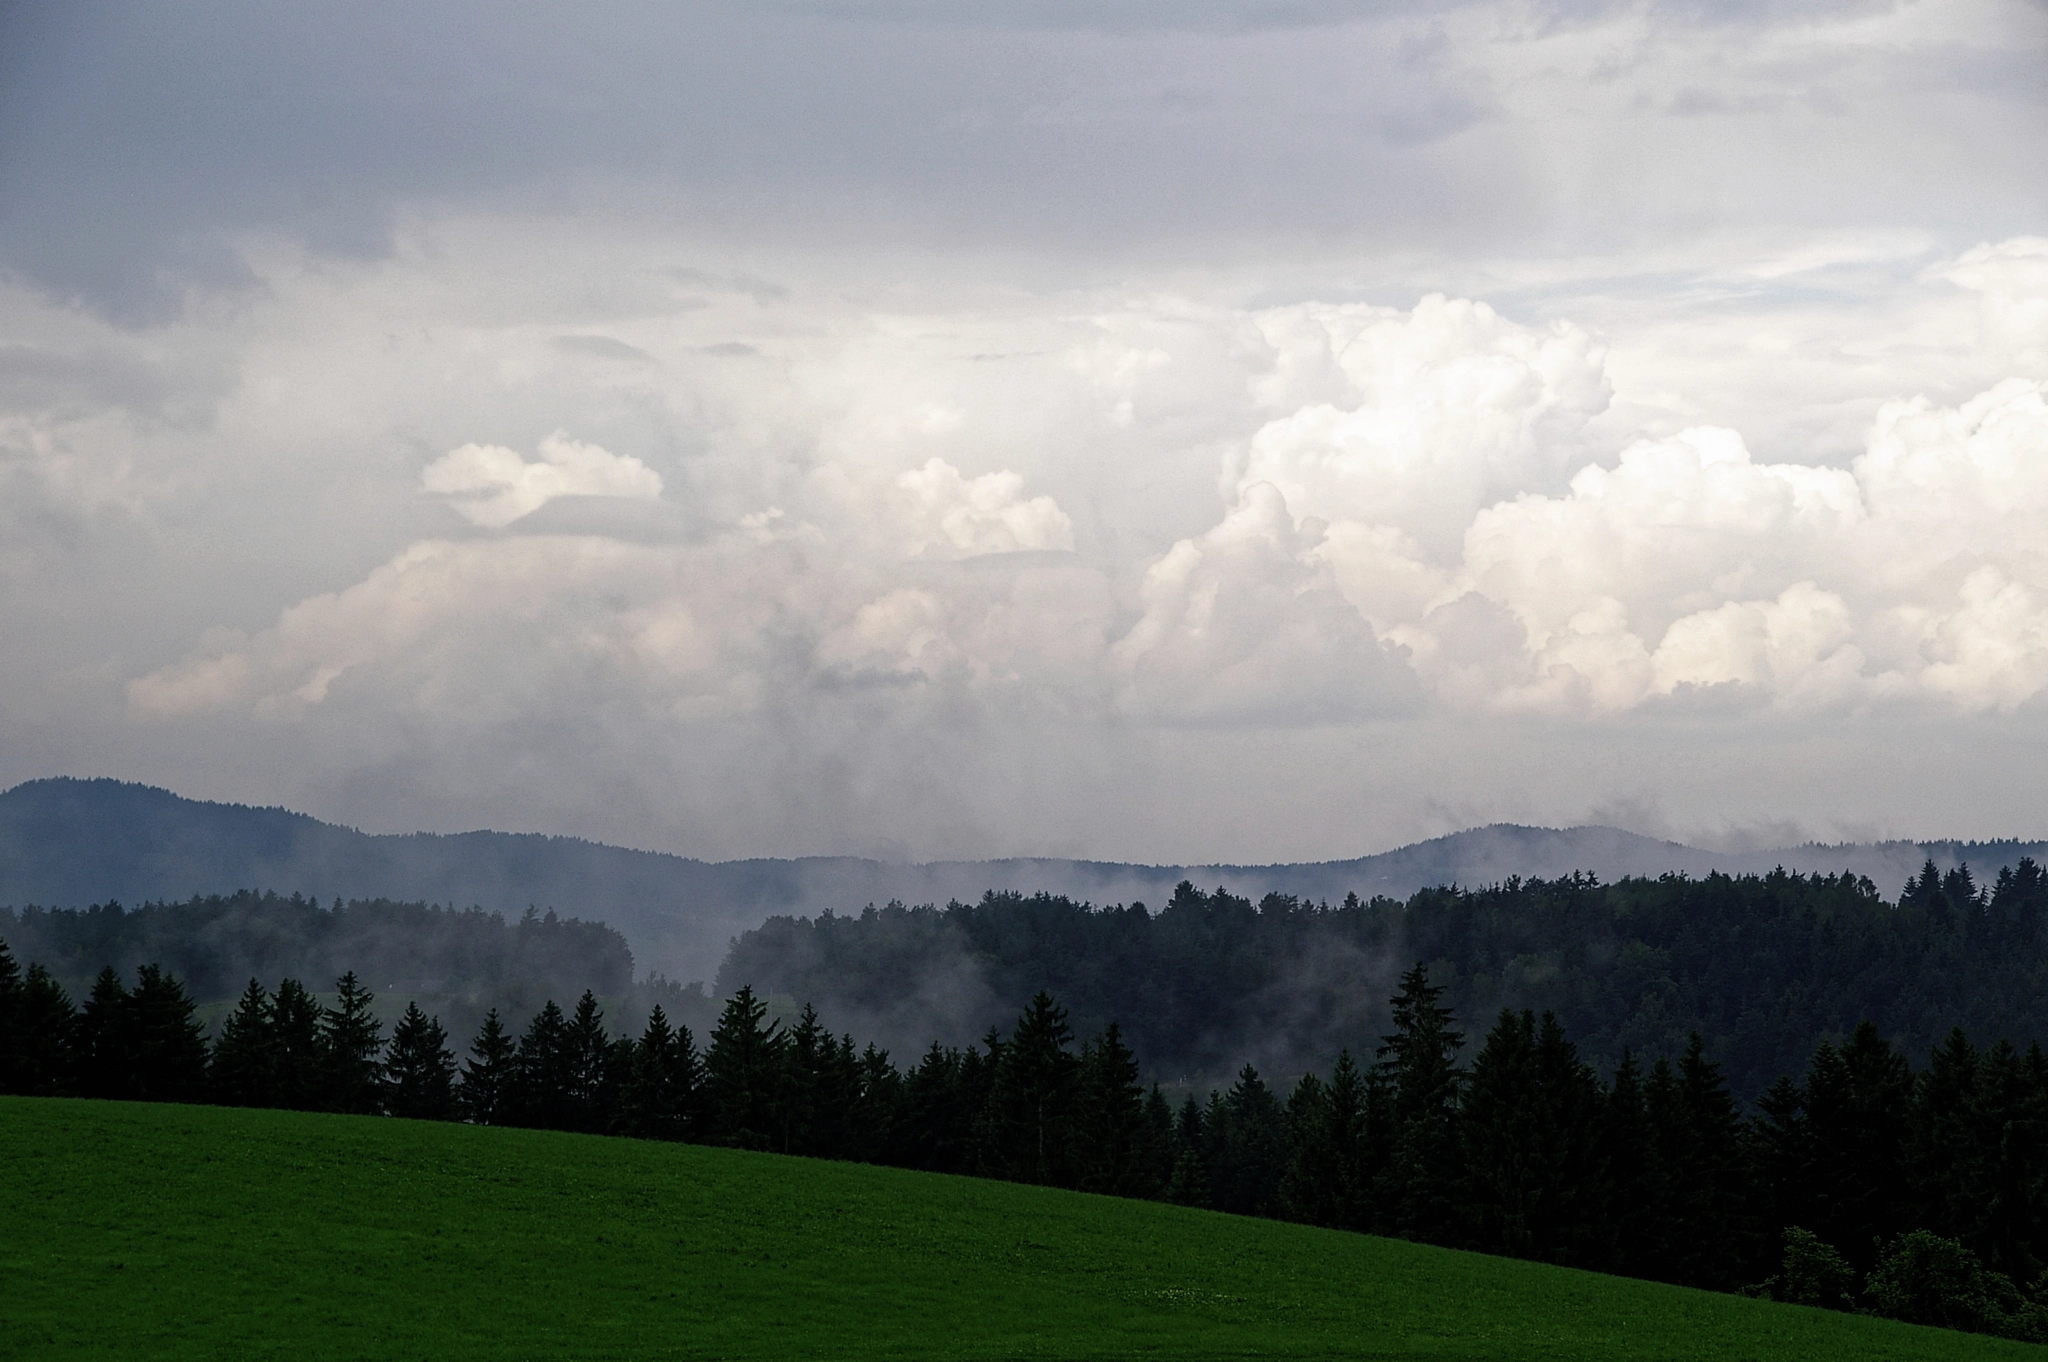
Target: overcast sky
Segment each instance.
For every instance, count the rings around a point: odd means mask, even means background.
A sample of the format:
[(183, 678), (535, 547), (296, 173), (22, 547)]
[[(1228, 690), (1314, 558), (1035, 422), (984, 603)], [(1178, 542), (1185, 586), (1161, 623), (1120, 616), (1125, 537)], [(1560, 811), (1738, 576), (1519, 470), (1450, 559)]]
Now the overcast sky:
[(2048, 836), (2048, 5), (2032, 0), (1467, 3), (1177, 0), (746, 0), (745, 4), (135, 4), (0, 5), (0, 776), (114, 775), (209, 798), (287, 805), (376, 831), (487, 827), (558, 832), (713, 857), (823, 853), (1254, 861), (1352, 856), (1481, 822), (1608, 823), (1715, 844), (1880, 836)]

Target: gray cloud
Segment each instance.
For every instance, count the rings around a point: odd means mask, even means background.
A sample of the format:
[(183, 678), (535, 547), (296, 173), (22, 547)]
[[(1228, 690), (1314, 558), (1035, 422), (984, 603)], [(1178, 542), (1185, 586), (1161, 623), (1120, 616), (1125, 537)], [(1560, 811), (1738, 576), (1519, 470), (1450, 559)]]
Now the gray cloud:
[(0, 782), (63, 771), (158, 780), (194, 794), (285, 802), (363, 825), (556, 829), (698, 853), (1067, 854), (1206, 860), (1342, 855), (1490, 818), (1562, 822), (1621, 806), (1686, 835), (1793, 821), (1811, 831), (2004, 832), (2035, 795), (2048, 669), (2048, 574), (2036, 549), (2048, 328), (2042, 11), (2015, 4), (1332, 4), (965, 7), (903, 4), (422, 8), (374, 13), (188, 4), (0, 10)]

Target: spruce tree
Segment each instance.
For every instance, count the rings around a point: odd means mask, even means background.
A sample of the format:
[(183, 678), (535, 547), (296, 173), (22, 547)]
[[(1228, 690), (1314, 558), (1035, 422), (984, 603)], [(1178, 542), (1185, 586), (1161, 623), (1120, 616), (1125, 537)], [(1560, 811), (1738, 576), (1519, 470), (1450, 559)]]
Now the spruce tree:
[(253, 976), (233, 1011), (223, 1021), (212, 1052), (209, 1069), (209, 1090), (212, 1101), (220, 1105), (254, 1107), (275, 1104), (276, 1065), (271, 998)]
[(1705, 1058), (1703, 1037), (1694, 1032), (1676, 1070), (1675, 1107), (1668, 1110), (1660, 1138), (1660, 1155), (1672, 1217), (1671, 1278), (1679, 1283), (1715, 1289), (1732, 1289), (1742, 1266), (1756, 1260), (1754, 1227), (1745, 1221), (1739, 1122), (1732, 1098), (1718, 1065)]
[(511, 1123), (547, 1129), (572, 1129), (576, 1114), (570, 1100), (572, 1076), (567, 1023), (558, 1005), (548, 999), (521, 1036), (515, 1061)]
[(1809, 1190), (1803, 1217), (1782, 1222), (1799, 1225), (1841, 1249), (1857, 1272), (1867, 1274), (1876, 1264), (1876, 1247), (1910, 1227), (1903, 1217), (1910, 1198), (1906, 1166), (1913, 1079), (1906, 1061), (1866, 1019), (1839, 1050), (1824, 1043), (1809, 1068), (1801, 1104), (1809, 1147), (1806, 1169)]
[(1210, 1192), (1216, 1209), (1249, 1215), (1268, 1216), (1278, 1214), (1280, 1182), (1286, 1166), (1286, 1135), (1281, 1104), (1249, 1063), (1243, 1067), (1231, 1089), (1213, 1104), (1205, 1123)]
[(627, 1081), (621, 1095), (619, 1130), (626, 1134), (645, 1139), (679, 1140), (685, 1137), (690, 1078), (683, 1069), (687, 1031), (679, 1035), (672, 1029), (662, 1008), (658, 1004), (652, 1008), (643, 1034), (633, 1046)]
[(789, 1028), (783, 1052), (784, 1071), (777, 1086), (778, 1094), (771, 1131), (771, 1147), (790, 1153), (828, 1155), (822, 1128), (831, 1123), (830, 1070), (835, 1048), (831, 1036), (823, 1029), (815, 1009), (806, 1002), (795, 1026)]
[(1630, 1051), (1625, 1048), (1607, 1093), (1604, 1135), (1604, 1158), (1612, 1200), (1610, 1270), (1637, 1276), (1653, 1276), (1661, 1254), (1658, 1244), (1658, 1174), (1639, 1066)]
[(133, 1068), (133, 1040), (129, 1009), (129, 994), (118, 973), (110, 966), (103, 967), (96, 977), (77, 1021), (75, 1050), (78, 1092), (85, 1097), (126, 1099), (134, 1096), (136, 1084)]
[(1156, 1161), (1147, 1157), (1147, 1131), (1144, 1091), (1138, 1082), (1139, 1068), (1136, 1058), (1123, 1041), (1120, 1028), (1114, 1020), (1084, 1047), (1079, 1063), (1077, 1108), (1074, 1127), (1076, 1185), (1082, 1190), (1112, 1195), (1150, 1197), (1158, 1194)]
[(614, 1089), (611, 1042), (603, 1024), (603, 1014), (591, 990), (585, 990), (568, 1022), (563, 1039), (567, 1128), (598, 1133), (609, 1127)]
[(1191, 1092), (1176, 1115), (1174, 1126), (1174, 1160), (1166, 1199), (1180, 1205), (1206, 1207), (1212, 1204), (1207, 1154), (1207, 1113)]
[(22, 1091), (20, 1051), (23, 1047), (20, 1032), (23, 987), (20, 970), (4, 940), (0, 938), (0, 1094), (13, 1094)]
[(988, 1174), (1010, 1180), (1051, 1185), (1072, 1185), (1072, 1152), (1069, 1141), (1079, 1063), (1069, 1047), (1072, 1035), (1065, 1010), (1042, 990), (1027, 1005), (1002, 1052), (983, 1118), (981, 1166)]
[(136, 986), (127, 1000), (129, 1041), (132, 1057), (133, 1093), (139, 1100), (185, 1102), (200, 1100), (204, 1092), (208, 1052), (203, 1030), (195, 1018), (196, 1006), (180, 981), (153, 963), (139, 967)]
[(298, 980), (283, 978), (272, 997), (270, 1035), (274, 1065), (272, 1103), (278, 1107), (296, 1110), (316, 1110), (326, 1104), (326, 1058), (322, 1038), (322, 1009)]
[(465, 1120), (477, 1125), (501, 1125), (509, 1123), (516, 1072), (516, 1048), (496, 1009), (488, 1011), (465, 1064), (457, 1097), (458, 1106)]
[(67, 993), (39, 962), (30, 966), (20, 992), (17, 1020), (17, 1091), (25, 1095), (66, 1095), (75, 1091), (74, 1040), (77, 1028), (77, 1012)]
[(394, 1116), (430, 1120), (447, 1120), (454, 1114), (453, 1082), (456, 1066), (438, 1018), (430, 1018), (412, 1001), (394, 1028), (384, 1071), (384, 1109)]
[(1394, 1029), (1378, 1048), (1376, 1068), (1389, 1082), (1392, 1126), (1381, 1227), (1411, 1238), (1444, 1243), (1456, 1234), (1452, 1198), (1457, 1172), (1454, 1122), (1462, 1076), (1456, 1066), (1456, 1056), (1464, 1041), (1450, 1009), (1441, 1003), (1444, 987), (1430, 984), (1425, 966), (1419, 962), (1404, 975), (1391, 1005)]
[(890, 1061), (888, 1053), (870, 1042), (861, 1052), (858, 1061), (858, 1100), (848, 1133), (850, 1145), (847, 1157), (865, 1162), (887, 1162), (903, 1100), (904, 1080)]
[(1305, 1074), (1297, 1083), (1286, 1104), (1285, 1116), (1289, 1153), (1280, 1186), (1280, 1206), (1286, 1219), (1325, 1226), (1336, 1223), (1339, 1174), (1329, 1089), (1315, 1074)]
[(712, 1036), (706, 1058), (706, 1072), (714, 1113), (714, 1140), (743, 1148), (769, 1148), (775, 1128), (785, 1040), (781, 1026), (766, 1023), (766, 1004), (744, 985), (726, 1003)]
[(374, 997), (352, 970), (338, 979), (336, 1005), (323, 1011), (320, 1041), (324, 1072), (324, 1107), (331, 1111), (370, 1115), (381, 1110), (383, 1069), (381, 1025), (372, 1011)]

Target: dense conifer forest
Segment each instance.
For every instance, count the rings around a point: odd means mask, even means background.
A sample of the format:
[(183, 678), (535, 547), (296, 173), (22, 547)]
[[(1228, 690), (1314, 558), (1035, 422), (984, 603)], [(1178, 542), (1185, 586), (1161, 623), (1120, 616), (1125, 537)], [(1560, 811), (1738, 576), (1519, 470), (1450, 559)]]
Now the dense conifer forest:
[(106, 967), (79, 1008), (40, 962), (24, 971), (0, 945), (0, 1091), (374, 1113), (702, 1142), (1014, 1180), (1296, 1220), (1947, 1326), (2048, 1340), (2048, 1055), (1950, 1031), (1919, 1070), (1870, 1023), (1816, 1047), (1798, 1076), (1780, 1077), (1745, 1118), (1700, 1036), (1645, 1065), (1629, 1052), (1606, 1074), (1586, 1062), (1556, 1014), (1506, 1009), (1473, 1041), (1422, 963), (1401, 974), (1381, 1037), (1278, 1089), (1247, 1063), (1227, 1088), (1172, 1098), (1140, 1082), (1141, 1066), (1116, 1021), (1079, 1040), (1064, 1008), (1040, 991), (1010, 1028), (964, 1048), (933, 1044), (910, 1066), (825, 1028), (811, 1007), (783, 1026), (750, 987), (736, 990), (704, 1043), (656, 1006), (639, 1036), (614, 1036), (590, 991), (567, 1013), (551, 1000), (520, 1024), (490, 1012), (460, 1062), (440, 1022), (411, 1005), (385, 1037), (369, 990), (350, 972), (322, 1005), (292, 978), (269, 990), (253, 979), (209, 1045), (182, 983), (151, 963), (132, 982)]
[(1985, 886), (1964, 866), (1940, 875), (1931, 863), (1890, 902), (1858, 875), (1670, 876), (1602, 883), (1586, 876), (1425, 890), (1405, 900), (1348, 898), (1334, 907), (1271, 894), (1261, 902), (1184, 883), (1157, 912), (1138, 904), (1097, 909), (1058, 896), (991, 894), (974, 904), (870, 909), (857, 915), (775, 919), (738, 939), (717, 978), (721, 997), (745, 983), (769, 997), (807, 1000), (888, 1046), (920, 1045), (933, 1034), (962, 1042), (1003, 1021), (1039, 988), (1060, 997), (1085, 1032), (1118, 1018), (1152, 1075), (1220, 1082), (1245, 1061), (1288, 1075), (1323, 1066), (1342, 1047), (1366, 1054), (1390, 1024), (1386, 1000), (1401, 969), (1421, 959), (1461, 1017), (1488, 1018), (1504, 1007), (1554, 1013), (1591, 1063), (1611, 1072), (1623, 1055), (1679, 1054), (1696, 1031), (1742, 1101), (1753, 1101), (1780, 1074), (1797, 1071), (1823, 1038), (1840, 1042), (1864, 1020), (1904, 1052), (1923, 1055), (1956, 1027), (2021, 1043), (2048, 1038), (2048, 877), (2026, 859)]

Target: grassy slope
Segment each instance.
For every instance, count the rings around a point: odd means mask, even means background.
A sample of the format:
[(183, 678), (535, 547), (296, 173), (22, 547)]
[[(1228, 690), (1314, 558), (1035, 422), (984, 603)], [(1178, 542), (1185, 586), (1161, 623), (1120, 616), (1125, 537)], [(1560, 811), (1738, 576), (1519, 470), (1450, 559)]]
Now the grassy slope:
[(1302, 1227), (990, 1182), (726, 1151), (564, 1135), (286, 1113), (0, 1098), (0, 1354), (42, 1357), (865, 1357), (1892, 1358), (2041, 1357), (2021, 1345)]

